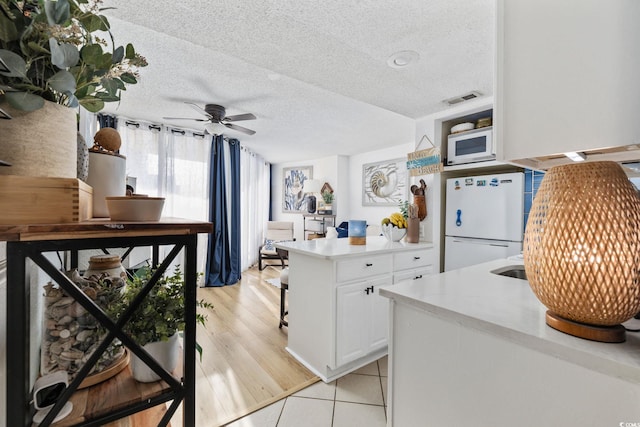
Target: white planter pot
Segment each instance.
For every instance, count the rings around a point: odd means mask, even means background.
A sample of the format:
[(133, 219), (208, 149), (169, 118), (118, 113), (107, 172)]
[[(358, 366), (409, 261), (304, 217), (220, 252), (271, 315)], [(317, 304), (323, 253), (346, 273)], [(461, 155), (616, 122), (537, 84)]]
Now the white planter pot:
[[(149, 343), (143, 346), (143, 349), (149, 353), (163, 368), (169, 372), (173, 371), (177, 365), (179, 357), (179, 345), (178, 334), (176, 333), (167, 341)], [(140, 382), (152, 382), (160, 380), (160, 376), (157, 374), (132, 352), (130, 364), (131, 369), (134, 379)]]

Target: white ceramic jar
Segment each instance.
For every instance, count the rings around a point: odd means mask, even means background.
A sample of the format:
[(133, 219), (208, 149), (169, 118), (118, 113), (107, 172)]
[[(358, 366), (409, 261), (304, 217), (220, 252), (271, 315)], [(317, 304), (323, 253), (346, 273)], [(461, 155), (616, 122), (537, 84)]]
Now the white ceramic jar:
[(86, 279), (92, 275), (98, 275), (105, 273), (114, 277), (122, 277), (126, 280), (126, 269), (121, 264), (121, 259), (119, 255), (104, 254), (102, 255), (91, 256), (89, 262), (89, 266), (83, 275)]

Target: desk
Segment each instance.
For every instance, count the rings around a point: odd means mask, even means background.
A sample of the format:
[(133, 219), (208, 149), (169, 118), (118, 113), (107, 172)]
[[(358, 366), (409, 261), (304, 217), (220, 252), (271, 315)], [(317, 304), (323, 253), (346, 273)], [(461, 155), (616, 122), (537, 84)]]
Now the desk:
[[(7, 330), (7, 371), (6, 426), (30, 426), (32, 417), (30, 373), (30, 290), (27, 282), (26, 260), (30, 259), (100, 322), (109, 332), (100, 346), (79, 372), (41, 426), (48, 426), (55, 415), (65, 402), (74, 396), (74, 392), (111, 341), (117, 338), (164, 378), (150, 387), (132, 387), (136, 393), (114, 393), (122, 400), (116, 403), (111, 402), (109, 409), (83, 408), (81, 415), (74, 412), (78, 421), (73, 425), (101, 425), (168, 401), (173, 401), (159, 425), (166, 425), (182, 400), (184, 426), (195, 426), (195, 373), (196, 291), (197, 283), (196, 260), (197, 233), (212, 233), (212, 223), (170, 218), (164, 218), (157, 222), (116, 222), (100, 219), (74, 223), (0, 226), (0, 240), (7, 241), (7, 324), (11, 325)], [(60, 271), (43, 256), (44, 252), (159, 245), (172, 245), (173, 249), (161, 263), (158, 270), (165, 270), (174, 258), (184, 249), (185, 299), (185, 322), (182, 379), (177, 379), (165, 371), (134, 342), (121, 332), (121, 328), (137, 306), (135, 302), (120, 319), (114, 322)]]
[[(326, 236), (327, 226), (335, 226), (335, 221), (336, 215), (307, 214), (303, 214), (303, 230), (304, 240), (307, 240), (307, 232), (311, 232), (311, 234), (318, 234), (322, 237)], [(320, 225), (320, 229), (312, 228), (308, 228), (307, 220)], [(327, 220), (331, 221), (330, 225), (327, 224)]]

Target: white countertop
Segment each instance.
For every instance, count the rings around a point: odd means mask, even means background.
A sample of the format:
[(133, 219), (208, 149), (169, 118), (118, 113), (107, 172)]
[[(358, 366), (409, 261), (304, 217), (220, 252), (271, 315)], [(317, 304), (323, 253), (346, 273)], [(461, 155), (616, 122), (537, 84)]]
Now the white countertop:
[[(494, 274), (489, 271), (508, 265), (522, 264), (521, 261), (503, 259), (413, 280), (401, 282), (389, 287), (380, 288), (380, 294), (402, 304), (410, 305), (441, 318), (500, 337), (544, 353), (549, 354), (595, 371), (636, 383), (640, 383), (640, 333), (627, 332), (625, 344), (599, 343), (571, 336), (555, 330), (545, 324), (546, 309), (533, 293), (526, 281)], [(638, 320), (632, 319), (624, 324), (631, 328), (640, 328)]]
[(289, 241), (274, 243), (275, 247), (293, 252), (327, 259), (340, 258), (365, 254), (381, 254), (385, 253), (433, 248), (433, 243), (429, 242), (413, 243), (407, 243), (403, 241), (397, 242), (390, 242), (383, 236), (366, 237), (366, 245), (349, 245), (349, 238), (329, 239), (325, 238), (299, 241)]

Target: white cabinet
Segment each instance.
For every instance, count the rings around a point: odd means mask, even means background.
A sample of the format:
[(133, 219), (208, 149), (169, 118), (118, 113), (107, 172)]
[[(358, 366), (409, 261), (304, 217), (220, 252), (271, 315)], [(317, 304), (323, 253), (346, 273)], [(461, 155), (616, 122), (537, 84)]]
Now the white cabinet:
[(637, 144), (640, 131), (640, 121), (637, 116), (640, 109), (640, 57), (637, 53), (637, 42), (640, 38), (640, 3), (636, 0), (622, 0), (611, 2), (595, 0), (572, 0), (535, 2), (527, 0), (497, 0), (497, 82), (494, 113), (494, 136), (501, 145), (501, 159), (510, 161), (567, 152), (633, 144)]
[(391, 277), (387, 276), (383, 278), (364, 280), (349, 284), (338, 286), (336, 292), (337, 321), (336, 326), (336, 365), (340, 366), (364, 356), (387, 345), (388, 331), (388, 300), (378, 294), (378, 287), (391, 284)]
[(408, 251), (394, 254), (393, 284), (405, 280), (418, 279), (425, 275), (434, 274), (434, 268), (433, 264), (425, 251)]
[(401, 243), (389, 243), (382, 237), (368, 237), (366, 246), (348, 245), (348, 239), (336, 239), (332, 242), (325, 239), (319, 239), (296, 242), (280, 242), (276, 246), (289, 251), (288, 334), (287, 349), (296, 359), (326, 382), (330, 382), (387, 354), (388, 330), (388, 300), (379, 296), (379, 288), (393, 285), (397, 274), (426, 274), (434, 263), (433, 245), (429, 243), (420, 243), (407, 246)]

